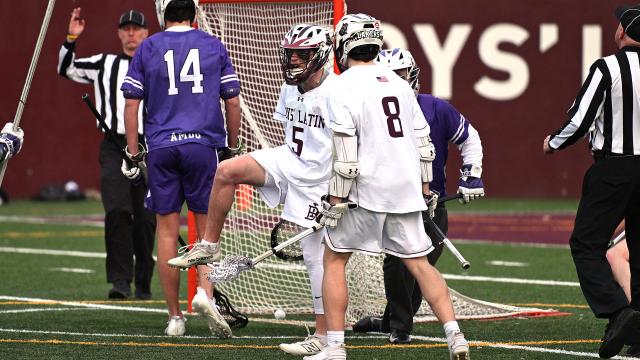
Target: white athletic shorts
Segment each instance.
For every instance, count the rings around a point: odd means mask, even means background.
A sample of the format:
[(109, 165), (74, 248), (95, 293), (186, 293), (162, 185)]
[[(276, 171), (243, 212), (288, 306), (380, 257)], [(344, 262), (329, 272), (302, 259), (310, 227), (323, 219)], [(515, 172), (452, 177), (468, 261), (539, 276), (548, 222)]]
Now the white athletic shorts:
[(286, 160), (291, 156), (291, 150), (285, 145), (274, 148), (258, 150), (249, 153), (265, 170), (267, 174), (267, 179), (264, 186), (257, 188), (263, 200), (269, 207), (274, 208), (280, 204), (284, 205), (281, 218), (290, 221), (307, 228), (315, 224), (315, 219), (321, 209), (321, 197), (328, 193), (328, 182), (307, 186), (294, 185), (289, 174), (299, 169), (288, 167), (291, 163)]
[(383, 252), (401, 258), (412, 258), (425, 256), (434, 249), (432, 242), (425, 232), (422, 219), (421, 211), (403, 214), (385, 213), (375, 212), (359, 207), (348, 211), (340, 219), (336, 228), (325, 227), (325, 242), (333, 251), (346, 253), (355, 252), (371, 255), (376, 255)]

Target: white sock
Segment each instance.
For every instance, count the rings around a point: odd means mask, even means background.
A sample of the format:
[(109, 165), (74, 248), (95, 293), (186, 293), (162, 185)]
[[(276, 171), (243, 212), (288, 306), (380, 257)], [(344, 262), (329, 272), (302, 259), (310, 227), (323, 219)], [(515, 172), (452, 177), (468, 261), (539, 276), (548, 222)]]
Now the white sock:
[(328, 341), (326, 333), (325, 335), (319, 335), (316, 333), (314, 333), (314, 336), (319, 339), (320, 342), (323, 346), (327, 345)]
[(203, 239), (201, 239), (200, 243), (204, 245), (210, 246), (208, 245), (213, 245), (213, 242), (208, 241)]
[(344, 344), (344, 331), (327, 331), (327, 345), (332, 346), (337, 346), (343, 344)]
[(450, 321), (444, 324), (443, 326), (447, 339), (451, 339), (453, 335), (457, 332), (461, 332), (458, 323), (454, 319), (454, 321)]

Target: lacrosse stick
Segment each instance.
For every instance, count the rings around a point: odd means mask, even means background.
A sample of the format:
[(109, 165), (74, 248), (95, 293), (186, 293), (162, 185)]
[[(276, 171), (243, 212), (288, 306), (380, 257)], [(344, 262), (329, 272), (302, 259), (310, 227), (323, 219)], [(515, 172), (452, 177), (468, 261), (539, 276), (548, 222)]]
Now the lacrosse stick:
[[(306, 229), (299, 225), (289, 221), (282, 219), (274, 226), (271, 232), (271, 246), (273, 250), (279, 245), (304, 230)], [(299, 242), (291, 245), (286, 248), (279, 251), (275, 251), (275, 256), (283, 260), (290, 261), (299, 261), (303, 260), (303, 253), (301, 245)]]
[[(13, 129), (14, 131), (18, 129), (19, 125), (31, 84), (42, 47), (55, 4), (55, 0), (49, 0), (45, 13), (44, 19), (39, 33), (34, 51), (23, 88), (15, 115), (13, 121)], [(0, 171), (0, 184), (1, 186), (8, 163), (8, 159), (3, 162)]]
[(457, 249), (440, 229), (433, 221), (430, 217), (426, 216), (424, 220), (425, 224), (426, 224), (436, 233), (440, 240), (447, 248), (456, 258), (460, 263), (463, 269), (469, 269), (471, 264), (470, 264)]
[(624, 230), (618, 235), (618, 236), (611, 241), (611, 244), (609, 248), (611, 248), (618, 244), (620, 242), (626, 239), (626, 234)]
[(87, 93), (82, 95), (82, 99), (87, 105), (97, 120), (100, 126), (103, 130), (110, 141), (117, 147), (120, 154), (129, 167), (135, 166), (139, 167), (142, 174), (146, 183), (148, 184), (148, 181), (146, 165), (142, 162), (134, 164), (121, 146), (111, 130), (105, 122), (103, 117), (96, 108), (91, 99)]
[(451, 200), (458, 199), (463, 197), (463, 195), (459, 193), (454, 194), (450, 195), (440, 198), (438, 198), (437, 203), (443, 203)]
[(311, 227), (273, 248), (266, 251), (257, 257), (253, 259), (249, 257), (240, 255), (231, 255), (226, 257), (219, 263), (208, 264), (208, 266), (212, 268), (212, 270), (207, 277), (210, 283), (219, 283), (232, 281), (238, 278), (241, 273), (245, 271), (253, 270), (259, 262), (260, 262), (286, 247), (304, 238), (321, 228), (323, 226), (315, 225)]

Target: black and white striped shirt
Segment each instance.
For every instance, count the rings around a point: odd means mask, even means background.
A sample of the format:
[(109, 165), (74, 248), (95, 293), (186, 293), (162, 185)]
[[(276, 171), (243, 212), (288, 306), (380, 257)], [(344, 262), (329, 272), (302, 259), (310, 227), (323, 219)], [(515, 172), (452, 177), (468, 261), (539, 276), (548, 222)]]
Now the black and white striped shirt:
[[(75, 43), (65, 42), (59, 50), (58, 74), (77, 82), (94, 85), (96, 103), (96, 107), (103, 116), (108, 126), (117, 134), (125, 135), (124, 116), (125, 99), (120, 88), (127, 73), (131, 57), (125, 54), (116, 55), (112, 54), (98, 54), (90, 57), (75, 59)], [(138, 119), (138, 128), (141, 135), (143, 130), (143, 106), (140, 106), (140, 113)]]
[(640, 155), (640, 48), (629, 46), (621, 49), (615, 54), (599, 59), (592, 64), (589, 74), (568, 113), (569, 120), (551, 137), (549, 144), (552, 149), (561, 149), (574, 143), (588, 132), (591, 150), (623, 155)]

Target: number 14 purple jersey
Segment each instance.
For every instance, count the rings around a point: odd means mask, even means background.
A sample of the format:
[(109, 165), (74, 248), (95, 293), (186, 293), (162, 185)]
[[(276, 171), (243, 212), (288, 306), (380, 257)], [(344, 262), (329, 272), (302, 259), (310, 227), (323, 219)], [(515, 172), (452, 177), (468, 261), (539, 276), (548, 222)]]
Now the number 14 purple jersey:
[(235, 97), (238, 92), (229, 89), (239, 89), (240, 85), (224, 45), (216, 38), (202, 31), (183, 26), (174, 26), (145, 40), (137, 50), (121, 88), (125, 98), (144, 99), (147, 112), (145, 123), (145, 130), (149, 151), (156, 149), (193, 142), (216, 147), (223, 147), (226, 143), (226, 133), (220, 103), (221, 95), (232, 93)]

